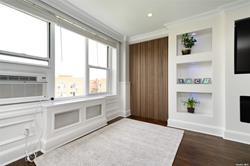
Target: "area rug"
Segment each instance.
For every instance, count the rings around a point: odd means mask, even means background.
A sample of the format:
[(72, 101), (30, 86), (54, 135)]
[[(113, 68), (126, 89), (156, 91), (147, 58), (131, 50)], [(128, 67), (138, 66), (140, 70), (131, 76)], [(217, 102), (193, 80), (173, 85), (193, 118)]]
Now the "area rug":
[(173, 162), (183, 135), (183, 131), (175, 129), (129, 119), (122, 119), (95, 132), (65, 145), (41, 156), (34, 160), (37, 166), (170, 166)]

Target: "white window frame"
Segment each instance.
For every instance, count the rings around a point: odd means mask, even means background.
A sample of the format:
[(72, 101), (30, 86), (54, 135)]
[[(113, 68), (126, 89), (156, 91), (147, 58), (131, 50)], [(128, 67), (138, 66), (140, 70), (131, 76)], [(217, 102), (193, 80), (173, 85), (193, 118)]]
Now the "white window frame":
[[(91, 65), (89, 65), (89, 40), (87, 37), (86, 48), (87, 55), (86, 58), (86, 76), (87, 76), (86, 83), (86, 94), (87, 96), (91, 96), (106, 95), (111, 93), (111, 89), (112, 85), (111, 86), (112, 80), (112, 73), (111, 75), (112, 69), (112, 64), (111, 47), (107, 45), (106, 44), (107, 48), (107, 67), (103, 67)], [(107, 81), (106, 84), (106, 92), (94, 93), (90, 93), (90, 88), (89, 86), (90, 82), (90, 78), (89, 73), (90, 75), (90, 71), (91, 67), (93, 69), (97, 69), (106, 70)], [(98, 42), (100, 41), (95, 41)]]
[[(47, 52), (47, 57), (38, 57), (34, 55), (29, 55), (20, 53), (10, 52), (0, 50), (0, 54), (2, 54), (11, 57), (16, 57), (47, 62), (48, 65), (40, 65), (36, 64), (19, 62), (0, 60), (0, 63), (5, 63), (11, 66), (17, 64), (23, 65), (25, 70), (34, 70), (38, 73), (42, 72), (47, 74), (49, 81), (47, 88), (47, 93), (49, 97), (53, 97), (57, 100), (66, 100), (82, 98), (87, 98), (92, 96), (111, 95), (117, 95), (119, 92), (119, 51), (120, 53), (119, 38), (118, 40), (108, 36), (106, 36), (92, 28), (83, 23), (79, 22), (73, 18), (69, 17), (63, 13), (60, 13), (60, 11), (44, 7), (43, 4), (38, 3), (38, 5), (24, 1), (16, 2), (4, 0), (4, 3), (0, 2), (2, 4), (41, 20), (46, 22), (48, 27), (47, 36), (48, 43)], [(86, 46), (86, 56), (84, 64), (85, 66), (85, 84), (83, 85), (85, 89), (84, 94), (80, 96), (58, 97), (55, 98), (55, 25), (59, 23), (63, 27), (76, 33), (78, 33), (86, 37), (86, 45), (89, 39), (95, 40), (108, 46), (108, 68), (104, 68), (107, 70), (107, 91), (104, 93), (89, 93), (89, 79), (88, 50), (88, 46)], [(112, 48), (117, 49), (117, 57), (113, 59), (112, 52)], [(58, 19), (57, 15), (62, 16), (66, 21), (62, 19)], [(97, 66), (90, 66), (94, 68), (100, 68)], [(71, 22), (67, 22), (68, 19)], [(116, 62), (113, 61), (116, 59)], [(83, 27), (87, 27), (86, 29)]]
[[(0, 54), (3, 55), (11, 57), (16, 57), (25, 59), (34, 60), (40, 61), (47, 62), (48, 65), (44, 65), (34, 64), (30, 63), (20, 62), (5, 60), (0, 60), (0, 62), (15, 64), (21, 64), (29, 66), (33, 66), (44, 67), (48, 68), (52, 65), (50, 65), (50, 61), (51, 53), (50, 55), (51, 49), (51, 22), (45, 20), (40, 18), (33, 15), (28, 14), (24, 12), (22, 13), (29, 15), (31, 15), (30, 16), (42, 21), (46, 22), (47, 26), (47, 56), (45, 58), (36, 56), (35, 55), (31, 55), (23, 53), (14, 52), (10, 51), (0, 50)], [(11, 8), (15, 10), (20, 11), (16, 9), (11, 7), (4, 4), (4, 6)], [(21, 10), (20, 12), (22, 12)]]
[[(88, 72), (86, 71), (87, 69), (86, 65), (87, 67), (88, 53), (88, 47), (87, 49), (88, 38), (85, 36), (69, 28), (65, 27), (64, 27), (60, 25), (54, 24), (56, 23), (52, 23), (50, 24), (54, 26), (53, 27), (51, 31), (54, 34), (50, 35), (53, 37), (53, 45), (51, 45), (52, 47), (53, 53), (51, 59), (52, 62), (53, 60), (53, 93), (52, 97), (53, 96), (55, 100), (60, 101), (75, 99), (87, 97), (88, 96), (87, 91), (89, 91), (85, 88), (87, 88), (86, 84), (87, 85)], [(84, 93), (83, 95), (75, 96), (57, 97), (55, 95), (55, 87), (56, 89), (55, 80), (56, 76), (55, 71), (56, 71), (55, 66), (56, 68), (55, 62), (56, 64), (55, 51), (55, 26), (57, 26), (55, 25), (60, 26), (65, 29), (74, 33), (76, 33), (83, 36), (85, 39), (85, 53), (86, 55), (85, 60), (85, 64), (83, 60), (83, 65), (85, 65), (85, 71), (83, 71), (86, 77), (85, 78), (83, 88), (84, 86)]]

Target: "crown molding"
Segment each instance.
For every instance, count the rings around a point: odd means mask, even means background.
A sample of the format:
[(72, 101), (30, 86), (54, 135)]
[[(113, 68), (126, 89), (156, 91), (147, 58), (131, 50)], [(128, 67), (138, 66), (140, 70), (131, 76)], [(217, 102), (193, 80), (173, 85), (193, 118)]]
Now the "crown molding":
[(235, 9), (248, 5), (250, 5), (250, 1), (248, 0), (237, 0), (231, 3), (226, 4), (219, 7), (218, 6), (218, 10), (223, 11), (225, 11)]
[(133, 36), (129, 37), (128, 40), (129, 44), (133, 44), (142, 42), (152, 40), (159, 38), (160, 38), (168, 36), (168, 29), (166, 28), (162, 28), (151, 32), (140, 34)]
[(238, 0), (231, 3), (226, 4), (222, 6), (220, 6), (213, 10), (196, 15), (186, 18), (171, 22), (164, 24), (164, 27), (169, 28), (188, 22), (195, 20), (199, 20), (213, 16), (218, 15), (227, 11), (239, 8), (250, 4), (250, 1), (248, 0)]
[(122, 40), (123, 42), (123, 35), (120, 33), (111, 28), (95, 18), (89, 15), (89, 14), (65, 0), (64, 1), (56, 0), (40, 0), (43, 2), (63, 12), (86, 24), (94, 29), (103, 33), (121, 42)]
[(233, 2), (219, 7), (213, 10), (208, 11), (197, 15), (182, 19), (167, 23), (164, 24), (164, 28), (159, 29), (151, 32), (140, 34), (129, 37), (129, 44), (132, 44), (146, 41), (151, 40), (162, 37), (167, 36), (168, 36), (168, 32), (172, 27), (192, 21), (199, 20), (213, 16), (218, 15), (224, 12), (242, 7), (248, 5), (250, 5), (250, 1), (248, 0), (238, 0)]

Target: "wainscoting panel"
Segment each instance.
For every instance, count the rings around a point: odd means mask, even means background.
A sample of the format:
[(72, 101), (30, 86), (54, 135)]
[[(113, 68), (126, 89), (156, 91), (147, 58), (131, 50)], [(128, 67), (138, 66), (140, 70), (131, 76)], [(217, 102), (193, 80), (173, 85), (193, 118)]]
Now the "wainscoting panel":
[(55, 114), (55, 119), (54, 123), (55, 129), (59, 129), (63, 127), (64, 127), (80, 122), (80, 109), (77, 109), (73, 110), (65, 112)]
[(41, 134), (41, 126), (40, 122), (41, 116), (41, 110), (42, 110), (39, 106), (35, 105), (19, 104), (15, 109), (15, 106), (10, 107), (4, 106), (6, 107), (1, 107), (0, 112), (0, 149), (0, 165), (4, 165), (8, 162), (13, 161), (23, 156), (25, 151), (25, 145), (24, 147), (25, 139), (25, 129), (29, 129), (29, 138), (28, 136), (29, 144), (29, 152), (37, 151), (39, 147), (39, 137)]
[(69, 101), (54, 101), (12, 105), (6, 106), (0, 106), (0, 165), (6, 165), (25, 156), (25, 129), (30, 129), (29, 144), (29, 152), (42, 151), (46, 153), (66, 143), (100, 128), (106, 125), (108, 120), (121, 116), (120, 101), (119, 95), (114, 96), (106, 96), (87, 99), (80, 99)]
[(108, 121), (113, 119), (119, 116), (123, 116), (121, 114), (120, 102), (120, 98), (117, 96), (109, 96), (107, 97), (106, 98), (106, 116)]
[(102, 105), (100, 104), (98, 105), (90, 106), (86, 108), (86, 120), (88, 120), (102, 115)]
[(42, 151), (47, 152), (52, 150), (66, 143), (71, 141), (107, 124), (105, 105), (105, 99), (103, 98), (98, 99), (86, 100), (71, 103), (67, 102), (58, 104), (52, 104), (46, 107), (44, 111), (44, 121), (46, 121), (44, 133), (42, 140)]

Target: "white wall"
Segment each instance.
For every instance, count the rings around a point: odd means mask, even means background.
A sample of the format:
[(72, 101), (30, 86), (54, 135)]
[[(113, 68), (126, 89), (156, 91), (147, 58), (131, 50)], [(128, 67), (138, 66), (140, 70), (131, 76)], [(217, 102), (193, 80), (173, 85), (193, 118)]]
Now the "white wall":
[[(190, 20), (179, 24), (173, 25), (168, 27), (169, 31), (169, 72), (169, 118), (168, 122), (169, 126), (181, 128), (219, 136), (223, 136), (223, 130), (224, 122), (223, 124), (224, 110), (223, 108), (224, 104), (224, 47), (223, 36), (224, 38), (223, 27), (223, 14), (219, 13), (213, 15), (195, 19)], [(190, 32), (197, 31), (208, 28), (212, 28), (212, 67), (212, 89), (211, 114), (209, 115), (190, 114), (177, 112), (177, 105), (176, 82), (177, 78), (176, 76), (177, 70), (176, 66), (177, 50), (177, 35)], [(184, 104), (179, 102), (178, 102), (178, 104)]]
[(244, 5), (246, 6), (235, 9), (232, 9), (225, 12), (225, 37), (226, 45), (225, 49), (226, 61), (226, 81), (225, 79), (226, 85), (226, 101), (225, 105), (226, 109), (225, 124), (225, 138), (237, 141), (244, 142), (250, 144), (250, 123), (244, 123), (240, 122), (240, 113), (239, 96), (244, 95), (250, 96), (250, 74), (239, 74), (235, 75), (234, 72), (234, 21), (240, 19), (250, 17), (250, 5)]
[(121, 108), (122, 114), (125, 118), (126, 117), (130, 115), (130, 90), (129, 73), (129, 47), (126, 36), (125, 38), (124, 36), (124, 40), (122, 44), (121, 43), (121, 48), (120, 65), (120, 90)]
[[(160, 29), (155, 31), (130, 37), (130, 43), (134, 43), (147, 40), (161, 36), (169, 35), (169, 114), (169, 124), (176, 127), (207, 133), (224, 137), (223, 138), (245, 143), (250, 144), (250, 124), (240, 122), (239, 97), (241, 95), (246, 95), (250, 96), (250, 74), (242, 74), (234, 75), (234, 21), (240, 19), (250, 17), (250, 5), (249, 1), (241, 1), (243, 2), (238, 2), (234, 5), (229, 5), (219, 10), (193, 17), (170, 24), (164, 30)], [(213, 80), (213, 112), (211, 117), (196, 117), (183, 114), (176, 114), (176, 95), (175, 89), (176, 79), (175, 75), (176, 71), (174, 65), (174, 59), (176, 55), (176, 34), (194, 31), (196, 29), (201, 29), (209, 26), (213, 27), (213, 56), (212, 60)]]

